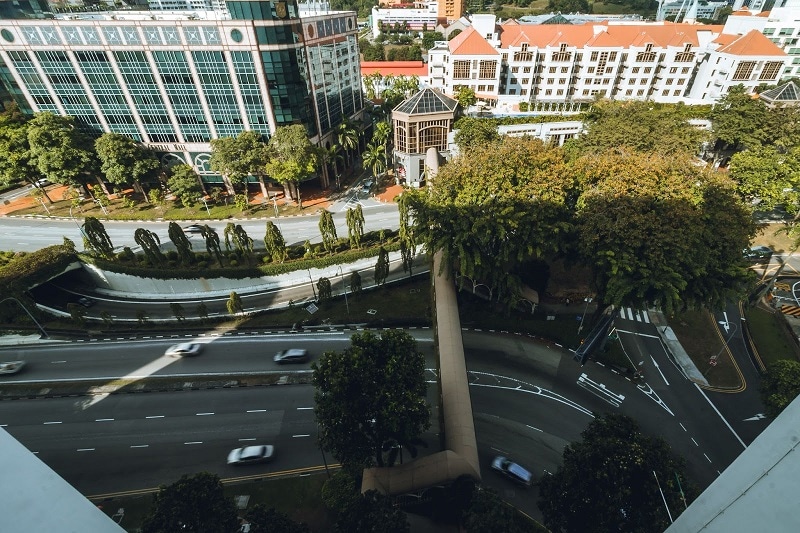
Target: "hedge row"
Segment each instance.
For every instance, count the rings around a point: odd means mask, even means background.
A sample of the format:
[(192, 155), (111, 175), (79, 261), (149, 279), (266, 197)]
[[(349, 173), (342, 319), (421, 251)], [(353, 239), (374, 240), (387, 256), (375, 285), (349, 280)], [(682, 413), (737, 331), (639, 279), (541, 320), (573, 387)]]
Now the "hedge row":
[(78, 260), (78, 256), (71, 247), (63, 245), (54, 245), (32, 252), (19, 255), (0, 270), (0, 294), (9, 296), (18, 295), (27, 290), (50, 279), (66, 269), (70, 264)]

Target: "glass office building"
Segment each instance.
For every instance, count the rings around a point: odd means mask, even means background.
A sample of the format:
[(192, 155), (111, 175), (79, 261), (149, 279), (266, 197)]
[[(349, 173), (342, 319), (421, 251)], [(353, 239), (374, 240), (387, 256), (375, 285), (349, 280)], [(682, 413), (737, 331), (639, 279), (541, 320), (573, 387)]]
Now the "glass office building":
[(363, 108), (355, 12), (332, 12), (302, 18), (295, 1), (228, 1), (226, 11), (163, 11), (151, 10), (73, 13), (50, 19), (0, 19), (0, 96), (14, 100), (26, 112), (46, 111), (75, 117), (84, 127), (100, 132), (113, 132), (129, 135), (162, 153), (164, 164), (191, 163), (208, 181), (217, 181), (208, 167), (211, 140), (253, 129), (267, 137), (280, 125), (303, 124), (313, 142), (323, 145), (335, 144), (334, 128), (346, 118), (359, 118)]

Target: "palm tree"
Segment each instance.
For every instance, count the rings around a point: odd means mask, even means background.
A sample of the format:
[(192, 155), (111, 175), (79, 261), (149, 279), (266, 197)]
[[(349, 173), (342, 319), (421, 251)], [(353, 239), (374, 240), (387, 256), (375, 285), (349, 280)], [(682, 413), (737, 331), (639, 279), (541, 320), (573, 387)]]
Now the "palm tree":
[(389, 123), (385, 121), (382, 121), (376, 124), (373, 136), (373, 140), (384, 148), (385, 156), (385, 161), (387, 165), (390, 160), (388, 148), (390, 143), (391, 127)]
[(363, 160), (365, 165), (371, 167), (374, 176), (376, 177), (385, 170), (386, 166), (385, 155), (383, 147), (372, 142), (367, 145), (366, 150), (362, 155)]
[(355, 149), (358, 145), (358, 131), (354, 125), (349, 120), (345, 119), (337, 128), (337, 139), (340, 146), (345, 149), (348, 155), (348, 160), (350, 160), (351, 150)]
[[(344, 157), (341, 153), (338, 146), (333, 145), (327, 148), (319, 145), (317, 152), (323, 170), (327, 175), (329, 171), (329, 165), (332, 165), (333, 172), (336, 180), (337, 190), (340, 189), (340, 185), (338, 165), (339, 161), (344, 161)], [(330, 181), (330, 175), (326, 178)]]

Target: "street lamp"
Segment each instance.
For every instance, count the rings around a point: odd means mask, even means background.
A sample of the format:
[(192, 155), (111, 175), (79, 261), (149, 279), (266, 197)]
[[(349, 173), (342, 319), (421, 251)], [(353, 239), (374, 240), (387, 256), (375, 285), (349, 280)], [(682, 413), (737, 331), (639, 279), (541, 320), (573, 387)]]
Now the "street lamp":
[(277, 195), (277, 194), (273, 195), (270, 195), (270, 199), (272, 200), (275, 214), (276, 219), (277, 218), (279, 217), (279, 213), (276, 199)]
[(13, 297), (8, 297), (0, 301), (0, 304), (8, 300), (12, 300), (18, 304), (26, 313), (29, 317), (36, 325), (42, 333), (43, 338), (47, 339), (49, 336), (43, 327), (34, 317), (22, 303), (17, 298)]
[(347, 312), (348, 318), (349, 316), (349, 305), (347, 295), (347, 289), (346, 285), (344, 281), (342, 267), (340, 264), (338, 268), (339, 270), (340, 278), (342, 285), (345, 300)]
[(589, 303), (593, 301), (591, 297), (584, 298), (585, 303), (586, 301), (585, 307), (583, 312), (578, 330), (578, 335), (582, 331), (583, 323), (584, 323), (585, 315), (587, 311)]
[(312, 275), (311, 277), (310, 269), (307, 269), (307, 270), (309, 277), (310, 283), (314, 297), (315, 302), (317, 300), (317, 296), (314, 285)]
[(204, 204), (205, 208), (206, 209), (209, 216), (209, 217), (211, 216), (209, 207), (205, 198), (206, 197), (201, 197), (197, 200), (200, 201)]
[(73, 211), (74, 206), (70, 206), (69, 211), (70, 216), (75, 223), (79, 230), (83, 239), (86, 239), (86, 235), (84, 231), (82, 226), (79, 224), (72, 211)]

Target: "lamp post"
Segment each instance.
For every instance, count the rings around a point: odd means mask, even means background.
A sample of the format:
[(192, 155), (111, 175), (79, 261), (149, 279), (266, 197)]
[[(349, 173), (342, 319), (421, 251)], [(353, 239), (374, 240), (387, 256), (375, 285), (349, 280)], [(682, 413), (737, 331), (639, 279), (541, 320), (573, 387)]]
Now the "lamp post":
[(69, 211), (70, 216), (75, 223), (78, 228), (83, 239), (86, 239), (86, 236), (82, 226), (79, 224), (77, 220), (73, 214), (73, 210), (74, 206), (70, 206)]
[(583, 312), (578, 330), (578, 335), (582, 331), (583, 323), (584, 323), (585, 315), (587, 311), (589, 303), (593, 301), (591, 297), (584, 298), (585, 303), (586, 301), (585, 307)]
[(270, 199), (272, 200), (275, 214), (276, 219), (277, 218), (279, 217), (279, 213), (276, 198), (277, 194), (273, 195), (270, 195)]
[(204, 204), (205, 208), (206, 209), (209, 216), (209, 217), (211, 216), (209, 207), (205, 198), (206, 197), (201, 197), (197, 199), (200, 201)]
[(39, 197), (37, 197), (37, 199), (45, 210), (49, 217), (50, 214), (51, 216), (51, 214), (48, 208), (41, 198)]
[(314, 285), (312, 275), (311, 277), (310, 269), (307, 269), (307, 270), (309, 277), (310, 283), (314, 297), (315, 302), (317, 300), (317, 296)]
[(49, 336), (46, 332), (42, 325), (38, 322), (28, 310), (17, 298), (13, 297), (8, 297), (0, 301), (0, 304), (8, 300), (12, 300), (18, 304), (26, 313), (29, 317), (36, 325), (42, 333), (43, 338), (47, 339)]
[(342, 267), (343, 266), (339, 265), (338, 270), (339, 270), (340, 278), (342, 285), (345, 300), (347, 312), (348, 318), (349, 316), (349, 305), (347, 295), (347, 289), (346, 285), (344, 281)]

